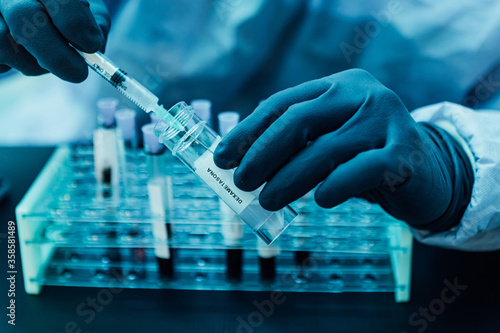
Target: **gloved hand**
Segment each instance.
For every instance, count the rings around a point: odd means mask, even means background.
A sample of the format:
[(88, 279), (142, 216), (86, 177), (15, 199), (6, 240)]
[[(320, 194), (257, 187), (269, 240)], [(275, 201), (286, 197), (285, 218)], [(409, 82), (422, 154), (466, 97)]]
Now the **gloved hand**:
[(76, 83), (84, 81), (88, 74), (88, 68), (84, 60), (69, 44), (81, 51), (92, 53), (103, 50), (106, 42), (106, 37), (110, 27), (110, 20), (104, 3), (100, 0), (0, 0), (0, 73), (5, 72), (11, 67), (17, 69), (26, 75), (39, 75), (50, 72), (64, 80)]
[(336, 206), (351, 197), (360, 197), (380, 204), (387, 212), (417, 228), (429, 230), (447, 230), (459, 221), (470, 199), (473, 177), (470, 162), (460, 145), (446, 132), (430, 124), (416, 123), (397, 95), (380, 83), (367, 72), (360, 70), (350, 70), (302, 84), (275, 94), (265, 101), (248, 117), (224, 138), (215, 151), (214, 160), (219, 167), (228, 169), (237, 166), (234, 176), (235, 184), (243, 190), (250, 191), (256, 189), (266, 182), (259, 199), (262, 206), (269, 210), (277, 210), (299, 198), (321, 183), (314, 194), (317, 204), (326, 208)]

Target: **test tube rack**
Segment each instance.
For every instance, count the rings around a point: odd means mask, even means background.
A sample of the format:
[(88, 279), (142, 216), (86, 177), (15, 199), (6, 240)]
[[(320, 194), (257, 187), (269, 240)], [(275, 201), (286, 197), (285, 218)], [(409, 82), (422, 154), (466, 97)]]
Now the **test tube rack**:
[[(162, 223), (168, 223), (172, 234), (169, 240), (175, 274), (168, 280), (159, 278), (154, 250), (159, 241), (152, 232), (152, 221), (158, 218), (149, 209), (145, 155), (139, 151), (127, 151), (123, 184), (108, 197), (98, 195), (100, 190), (95, 181), (92, 145), (75, 145), (58, 147), (16, 209), (25, 287), (27, 294), (40, 294), (43, 285), (201, 290), (247, 290), (251, 291), (276, 290), (287, 292), (394, 292), (396, 302), (407, 302), (410, 296), (412, 237), (405, 224), (394, 219), (377, 206), (360, 200), (351, 200), (330, 210), (318, 208), (310, 194), (291, 205), (300, 214), (291, 225), (270, 248), (258, 242), (254, 233), (246, 225), (239, 245), (227, 245), (221, 231), (225, 223), (234, 223), (225, 217), (218, 198), (179, 162), (172, 162), (173, 208), (168, 219), (162, 218)], [(228, 250), (242, 250), (241, 278), (234, 280), (227, 277)], [(263, 251), (272, 254), (274, 272), (271, 279), (263, 279), (259, 254)]]

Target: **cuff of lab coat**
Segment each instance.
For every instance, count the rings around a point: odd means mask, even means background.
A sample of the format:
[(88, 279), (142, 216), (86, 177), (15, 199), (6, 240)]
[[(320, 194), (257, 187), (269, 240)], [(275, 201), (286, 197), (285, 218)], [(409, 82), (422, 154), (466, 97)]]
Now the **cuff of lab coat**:
[(441, 127), (446, 130), (460, 142), (471, 159), (474, 173), (474, 183), (471, 200), (458, 226), (443, 232), (436, 232), (413, 230), (413, 234), (417, 240), (430, 245), (469, 251), (484, 251), (500, 249), (500, 187), (500, 134), (500, 111), (487, 110), (475, 111), (453, 103), (445, 102), (421, 108), (411, 113), (416, 122), (429, 122)]

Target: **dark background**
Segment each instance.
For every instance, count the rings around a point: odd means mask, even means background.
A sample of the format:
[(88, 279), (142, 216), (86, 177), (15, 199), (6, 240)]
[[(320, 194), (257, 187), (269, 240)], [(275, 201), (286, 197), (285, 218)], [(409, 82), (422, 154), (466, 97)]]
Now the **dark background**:
[[(270, 292), (227, 292), (148, 290), (124, 290), (114, 295), (112, 301), (101, 310), (89, 324), (85, 322), (88, 316), (79, 316), (75, 309), (89, 297), (96, 297), (100, 288), (79, 288), (45, 287), (41, 295), (29, 297), (24, 291), (19, 250), (17, 254), (16, 327), (7, 324), (7, 241), (6, 234), (8, 220), (15, 220), (15, 207), (22, 197), (52, 152), (52, 148), (0, 148), (0, 177), (11, 181), (11, 189), (8, 199), (0, 204), (0, 310), (0, 333), (15, 332), (57, 333), (64, 332), (253, 332), (457, 332), (500, 332), (500, 252), (476, 253), (467, 253), (434, 248), (415, 243), (413, 262), (412, 293), (410, 303), (396, 304), (392, 293), (348, 293), (340, 294), (284, 293), (285, 303), (275, 306), (274, 312), (269, 317), (265, 317), (261, 326), (249, 330), (239, 327), (238, 317), (245, 319), (255, 311), (254, 301), (261, 302), (270, 298)], [(412, 326), (409, 321), (412, 314), (422, 308), (428, 308), (430, 303), (439, 298), (446, 287), (445, 280), (468, 286), (452, 303), (447, 304), (440, 315), (429, 317), (426, 328), (421, 322)], [(68, 322), (74, 322), (77, 327), (66, 326)]]

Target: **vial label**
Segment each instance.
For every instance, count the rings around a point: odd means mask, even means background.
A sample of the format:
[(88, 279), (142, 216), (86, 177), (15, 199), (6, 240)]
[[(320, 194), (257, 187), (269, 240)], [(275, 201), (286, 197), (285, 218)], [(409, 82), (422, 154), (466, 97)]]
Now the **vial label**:
[(209, 151), (206, 151), (199, 159), (194, 162), (194, 166), (196, 174), (211, 188), (215, 191), (218, 196), (232, 209), (239, 215), (256, 197), (252, 193), (243, 191), (236, 187), (233, 181), (233, 172), (229, 170), (224, 170), (217, 167), (213, 160), (212, 148), (215, 148), (219, 141), (216, 141)]

